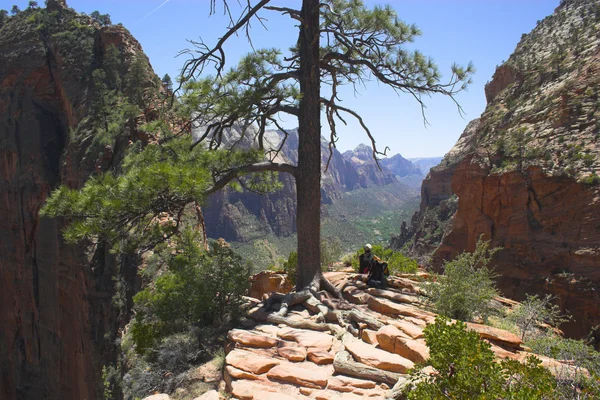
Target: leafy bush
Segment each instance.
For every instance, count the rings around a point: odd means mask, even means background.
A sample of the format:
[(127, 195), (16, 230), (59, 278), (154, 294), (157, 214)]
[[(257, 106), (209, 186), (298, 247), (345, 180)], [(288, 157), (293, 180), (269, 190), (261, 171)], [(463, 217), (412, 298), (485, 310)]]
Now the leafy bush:
[(412, 380), (414, 387), (407, 395), (408, 399), (422, 400), (439, 399), (551, 399), (555, 381), (549, 371), (538, 365), (540, 361), (531, 356), (524, 365), (514, 360), (505, 360), (500, 363), (495, 362), (495, 357), (490, 344), (481, 340), (476, 332), (467, 331), (465, 324), (459, 321), (453, 324), (445, 317), (438, 316), (434, 324), (428, 326), (424, 332), (426, 342), (430, 349), (430, 358), (427, 363), (438, 372), (431, 376), (425, 376), (419, 372), (413, 371)]
[(321, 266), (328, 266), (339, 260), (341, 256), (342, 252), (342, 244), (339, 238), (323, 238), (320, 243), (321, 253), (321, 261), (320, 259)]
[(239, 316), (242, 297), (247, 290), (249, 267), (243, 263), (241, 257), (235, 254), (226, 243), (213, 242), (209, 253), (202, 251), (197, 242), (196, 233), (185, 231), (174, 252), (167, 247), (163, 254), (167, 268), (153, 283), (135, 296), (134, 300), (136, 313), (130, 329), (137, 351), (142, 354), (155, 347), (168, 335), (186, 330), (194, 326), (218, 325), (222, 326), (234, 320)]
[(438, 283), (428, 286), (429, 295), (439, 313), (448, 317), (466, 321), (472, 320), (475, 316), (479, 316), (486, 320), (490, 311), (490, 302), (497, 292), (493, 282), (494, 274), (487, 266), (498, 249), (489, 249), (489, 243), (480, 239), (473, 253), (464, 252), (451, 261), (445, 264), (445, 273), (438, 278)]
[[(565, 339), (555, 335), (547, 335), (545, 336), (539, 336), (526, 342), (526, 345), (531, 348), (534, 353), (550, 357), (561, 360), (566, 360), (573, 367), (568, 371), (558, 371), (557, 398), (566, 399), (576, 398), (581, 399), (600, 399), (600, 353), (582, 340)], [(584, 373), (583, 367), (590, 373), (589, 377)]]
[(521, 334), (521, 339), (525, 341), (530, 335), (537, 331), (540, 324), (547, 324), (555, 328), (562, 323), (570, 320), (567, 316), (561, 313), (559, 306), (551, 303), (554, 298), (550, 295), (540, 299), (537, 295), (532, 296), (528, 295), (526, 300), (519, 304), (507, 317), (508, 320), (515, 323)]
[[(405, 256), (402, 252), (394, 251), (390, 248), (385, 248), (380, 245), (374, 245), (371, 250), (374, 255), (378, 257), (383, 261), (388, 263), (388, 267), (392, 275), (400, 273), (416, 273), (418, 269), (418, 265), (415, 259)], [(358, 270), (359, 264), (359, 256), (364, 253), (364, 248), (360, 248), (355, 254), (351, 261), (352, 267), (356, 270)]]
[(287, 278), (293, 286), (296, 284), (296, 273), (298, 262), (298, 256), (296, 251), (292, 251), (289, 256), (287, 261), (283, 262), (283, 268), (287, 274)]
[(592, 186), (600, 184), (600, 176), (596, 175), (597, 174), (592, 174), (592, 175), (582, 178), (580, 182), (584, 184)]

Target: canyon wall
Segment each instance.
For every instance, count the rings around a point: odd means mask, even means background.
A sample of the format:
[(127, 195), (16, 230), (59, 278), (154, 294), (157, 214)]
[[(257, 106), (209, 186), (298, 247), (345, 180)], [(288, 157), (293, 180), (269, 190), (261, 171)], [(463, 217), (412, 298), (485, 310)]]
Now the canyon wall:
[(126, 74), (134, 56), (147, 61), (138, 42), (121, 26), (101, 26), (90, 18), (76, 13), (61, 1), (48, 0), (48, 9), (29, 9), (9, 18), (0, 29), (0, 236), (0, 313), (2, 320), (0, 327), (0, 399), (101, 399), (102, 367), (116, 361), (115, 339), (122, 320), (111, 299), (116, 293), (114, 276), (119, 272), (129, 293), (135, 284), (136, 263), (124, 256), (116, 259), (101, 243), (94, 247), (65, 244), (60, 233), (66, 221), (38, 217), (38, 213), (52, 190), (63, 184), (78, 188), (94, 172), (114, 167), (120, 154), (120, 144), (103, 148), (100, 152), (89, 151), (90, 140), (74, 144), (72, 131), (88, 116), (92, 94), (91, 72), (102, 64), (109, 45), (115, 45), (125, 57), (120, 76)]
[(600, 6), (597, 1), (571, 0), (562, 2), (552, 15), (541, 21), (531, 33), (524, 35), (508, 61), (498, 68), (491, 82), (486, 85), (487, 108), (480, 118), (470, 123), (456, 144), (439, 166), (433, 168), (423, 184), (421, 210), (413, 217), (411, 232), (393, 239), (394, 247), (404, 246), (424, 262), (430, 262), (437, 268), (460, 252), (473, 250), (480, 235), (496, 247), (503, 247), (491, 265), (500, 276), (498, 286), (504, 295), (522, 299), (527, 294), (553, 294), (562, 308), (572, 314), (574, 319), (563, 326), (567, 334), (581, 337), (600, 322), (600, 39)]

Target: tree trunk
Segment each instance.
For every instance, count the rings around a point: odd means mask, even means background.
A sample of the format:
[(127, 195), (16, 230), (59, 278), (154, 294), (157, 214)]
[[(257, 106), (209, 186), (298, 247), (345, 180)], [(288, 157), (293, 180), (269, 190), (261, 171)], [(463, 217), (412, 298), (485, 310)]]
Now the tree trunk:
[(319, 62), (319, 0), (303, 0), (301, 15), (303, 20), (299, 36), (300, 68), (300, 87), (302, 95), (299, 106), (299, 135), (298, 158), (298, 172), (296, 176), (297, 202), (298, 267), (297, 272), (297, 289), (309, 286), (320, 269), (320, 205), (321, 201), (320, 180), (321, 165), (320, 128), (320, 85)]

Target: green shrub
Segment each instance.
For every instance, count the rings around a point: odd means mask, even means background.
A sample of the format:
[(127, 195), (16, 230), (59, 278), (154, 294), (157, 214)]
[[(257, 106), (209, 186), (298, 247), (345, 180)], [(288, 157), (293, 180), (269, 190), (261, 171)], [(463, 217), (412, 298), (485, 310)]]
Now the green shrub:
[(321, 253), (321, 266), (330, 266), (335, 262), (339, 261), (342, 253), (342, 244), (339, 238), (323, 238), (320, 243)]
[[(531, 348), (534, 353), (569, 362), (573, 368), (568, 371), (558, 371), (557, 398), (566, 399), (576, 398), (583, 399), (600, 399), (600, 353), (582, 340), (567, 339), (554, 335), (547, 335), (545, 336), (539, 336), (526, 342), (526, 345)], [(583, 371), (584, 367), (590, 374), (589, 378)]]
[(296, 271), (298, 263), (298, 256), (296, 251), (292, 251), (289, 256), (287, 261), (283, 262), (283, 268), (287, 275), (287, 278), (293, 286), (296, 284)]
[[(374, 245), (371, 250), (374, 255), (378, 257), (383, 261), (388, 263), (388, 267), (392, 275), (400, 273), (416, 273), (418, 269), (418, 265), (415, 259), (405, 256), (401, 251), (394, 251), (389, 248), (385, 248), (380, 245)], [(359, 265), (359, 256), (364, 253), (364, 248), (360, 248), (355, 254), (351, 261), (354, 270), (358, 271)]]
[(197, 241), (196, 233), (186, 231), (173, 252), (168, 247), (165, 253), (166, 271), (156, 278), (154, 283), (134, 296), (136, 314), (131, 326), (131, 335), (137, 351), (142, 354), (155, 347), (168, 335), (188, 330), (195, 326), (223, 326), (239, 317), (242, 298), (247, 289), (249, 268), (229, 247), (226, 243), (216, 242), (211, 243), (211, 252), (203, 252)]
[(489, 243), (480, 239), (473, 253), (464, 252), (451, 261), (446, 263), (444, 275), (439, 276), (438, 283), (428, 286), (428, 293), (438, 312), (448, 317), (466, 321), (472, 320), (476, 316), (480, 316), (486, 321), (490, 311), (490, 302), (497, 292), (493, 282), (494, 274), (487, 266), (498, 249), (489, 249)]
[(549, 371), (538, 365), (540, 361), (531, 356), (524, 365), (511, 359), (497, 363), (490, 344), (481, 340), (476, 332), (467, 331), (465, 324), (459, 321), (452, 324), (447, 318), (438, 316), (434, 324), (428, 326), (424, 332), (426, 342), (430, 349), (430, 357), (427, 363), (438, 372), (430, 377), (416, 371), (412, 372), (413, 389), (407, 393), (407, 398), (416, 400), (451, 399), (551, 399), (555, 381)]
[(584, 184), (592, 186), (600, 184), (600, 176), (596, 175), (597, 174), (593, 174), (591, 175), (586, 177), (582, 179), (581, 180), (580, 182)]
[(418, 270), (418, 265), (416, 260), (406, 256), (400, 252), (393, 252), (391, 256), (387, 260), (389, 269), (392, 275), (400, 273), (416, 273)]
[(515, 324), (519, 329), (521, 335), (521, 339), (525, 341), (531, 335), (538, 331), (539, 325), (543, 323), (555, 327), (571, 319), (567, 316), (562, 314), (558, 305), (552, 304), (553, 298), (550, 294), (541, 299), (536, 295), (533, 296), (527, 295), (526, 300), (519, 304), (512, 312), (508, 314), (507, 319)]

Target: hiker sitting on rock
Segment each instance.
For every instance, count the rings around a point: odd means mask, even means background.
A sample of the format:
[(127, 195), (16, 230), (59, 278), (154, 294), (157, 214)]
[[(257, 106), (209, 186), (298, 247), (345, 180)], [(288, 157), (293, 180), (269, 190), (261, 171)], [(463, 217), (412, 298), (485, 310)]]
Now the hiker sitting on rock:
[(371, 244), (366, 244), (364, 247), (364, 253), (359, 255), (359, 274), (367, 274), (370, 272), (372, 263), (373, 263), (375, 257), (372, 252), (372, 248)]
[(389, 276), (389, 271), (387, 263), (378, 259), (373, 261), (367, 279), (367, 285), (370, 287), (381, 289), (385, 287), (387, 283), (387, 279)]

